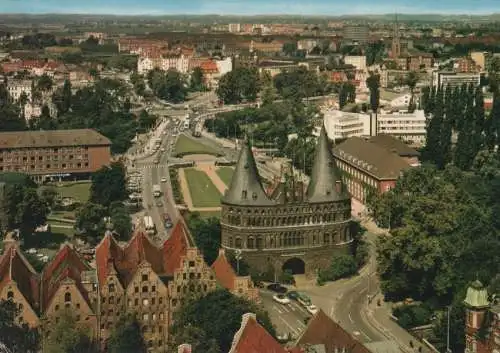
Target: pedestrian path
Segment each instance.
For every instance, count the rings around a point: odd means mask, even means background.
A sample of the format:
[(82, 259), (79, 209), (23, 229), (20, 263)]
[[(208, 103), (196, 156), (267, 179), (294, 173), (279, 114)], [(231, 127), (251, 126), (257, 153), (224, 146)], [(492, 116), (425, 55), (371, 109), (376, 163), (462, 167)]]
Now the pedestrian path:
[(216, 174), (215, 168), (213, 163), (209, 164), (198, 164), (195, 168), (206, 173), (221, 194), (223, 196), (227, 188), (226, 184), (224, 183), (217, 173)]

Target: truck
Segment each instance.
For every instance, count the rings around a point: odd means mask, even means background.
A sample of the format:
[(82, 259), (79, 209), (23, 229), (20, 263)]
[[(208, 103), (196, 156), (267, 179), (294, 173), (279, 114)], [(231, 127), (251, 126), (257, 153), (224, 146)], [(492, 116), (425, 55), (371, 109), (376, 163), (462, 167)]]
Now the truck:
[(161, 195), (161, 189), (160, 185), (156, 184), (154, 185), (153, 186), (153, 196), (156, 197), (160, 197)]
[(155, 234), (156, 231), (155, 226), (153, 220), (151, 216), (144, 216), (144, 223), (147, 235), (148, 234)]

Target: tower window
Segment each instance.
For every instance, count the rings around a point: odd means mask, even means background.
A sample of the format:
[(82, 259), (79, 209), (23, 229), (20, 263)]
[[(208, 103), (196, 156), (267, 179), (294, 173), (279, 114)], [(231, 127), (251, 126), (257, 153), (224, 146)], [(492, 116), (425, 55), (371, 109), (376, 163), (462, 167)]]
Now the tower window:
[(244, 190), (242, 192), (242, 199), (247, 199), (247, 192), (248, 191)]
[(71, 300), (71, 293), (67, 292), (68, 293), (65, 293), (64, 301), (66, 302), (70, 302)]

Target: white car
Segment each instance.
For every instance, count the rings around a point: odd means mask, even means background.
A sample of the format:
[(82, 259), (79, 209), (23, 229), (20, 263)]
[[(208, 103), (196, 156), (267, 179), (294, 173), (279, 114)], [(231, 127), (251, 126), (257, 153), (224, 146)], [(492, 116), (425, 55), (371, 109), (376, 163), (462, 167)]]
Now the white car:
[(167, 178), (166, 177), (162, 177), (161, 180), (162, 184), (163, 183), (167, 182)]
[(314, 305), (310, 305), (306, 307), (307, 311), (312, 315), (314, 315), (318, 312), (318, 308)]
[(273, 300), (274, 300), (279, 303), (285, 305), (290, 303), (290, 299), (285, 296), (286, 295), (281, 294), (277, 294), (273, 296)]
[(166, 150), (163, 146), (161, 149), (161, 152), (165, 152)]
[(29, 248), (31, 249), (27, 250), (27, 253), (30, 254), (36, 254), (37, 252), (37, 250), (33, 248)]

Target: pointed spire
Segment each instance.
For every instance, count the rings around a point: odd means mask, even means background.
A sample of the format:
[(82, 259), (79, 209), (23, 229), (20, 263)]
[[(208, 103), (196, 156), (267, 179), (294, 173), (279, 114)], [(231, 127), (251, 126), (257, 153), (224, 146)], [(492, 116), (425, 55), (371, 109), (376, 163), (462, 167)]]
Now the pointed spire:
[(247, 137), (243, 143), (242, 146), (237, 164), (229, 187), (222, 199), (222, 203), (237, 205), (246, 205), (263, 206), (272, 205), (275, 203), (270, 200), (263, 189), (255, 160)]
[(309, 201), (314, 203), (329, 202), (349, 199), (350, 197), (345, 187), (342, 182), (340, 172), (336, 166), (333, 156), (331, 152), (325, 128), (323, 124), (316, 147), (314, 161), (310, 182), (307, 191), (307, 196)]

